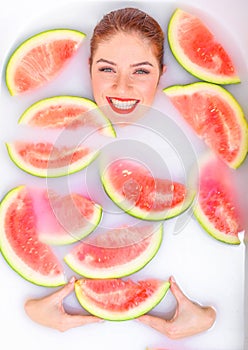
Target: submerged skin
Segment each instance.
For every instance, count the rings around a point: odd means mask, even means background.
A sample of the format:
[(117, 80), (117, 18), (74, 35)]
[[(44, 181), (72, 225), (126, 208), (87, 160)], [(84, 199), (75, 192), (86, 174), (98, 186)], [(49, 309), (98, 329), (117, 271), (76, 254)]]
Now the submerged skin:
[(68, 295), (74, 291), (75, 278), (73, 277), (69, 282), (69, 283), (59, 290), (43, 298), (39, 299), (31, 299), (27, 300), (24, 306), (27, 315), (35, 322), (43, 326), (56, 329), (57, 330), (63, 332), (67, 331), (69, 329), (100, 321), (102, 320), (94, 316), (89, 315), (74, 315), (68, 314), (65, 310), (63, 305), (63, 301)]
[(144, 315), (138, 318), (140, 322), (153, 328), (166, 336), (171, 339), (178, 339), (194, 335), (202, 332), (207, 330), (212, 327), (214, 323), (216, 318), (216, 314), (215, 310), (211, 307), (207, 306), (202, 306), (199, 304), (192, 301), (188, 298), (185, 295), (181, 290), (178, 285), (175, 281), (174, 277), (170, 277), (171, 291), (176, 299), (177, 305), (175, 313), (171, 319), (167, 320), (157, 317), (150, 315)]
[[(172, 319), (168, 320), (150, 315), (144, 315), (138, 318), (137, 320), (142, 323), (157, 330), (159, 332), (172, 339), (178, 339), (200, 333), (212, 327), (215, 321), (216, 316), (214, 308), (208, 307), (204, 307), (192, 301), (186, 297), (177, 284), (172, 276), (170, 277), (171, 291), (177, 301), (177, 307), (174, 315)], [(30, 299), (25, 304), (25, 310), (28, 316), (35, 322), (41, 325), (58, 330), (62, 332), (66, 331), (70, 329), (92, 323), (96, 323), (102, 321), (101, 319), (90, 315), (71, 315), (64, 310), (63, 303), (63, 299), (71, 293), (74, 289), (75, 278), (72, 278), (68, 284), (58, 291), (47, 296), (41, 299)]]

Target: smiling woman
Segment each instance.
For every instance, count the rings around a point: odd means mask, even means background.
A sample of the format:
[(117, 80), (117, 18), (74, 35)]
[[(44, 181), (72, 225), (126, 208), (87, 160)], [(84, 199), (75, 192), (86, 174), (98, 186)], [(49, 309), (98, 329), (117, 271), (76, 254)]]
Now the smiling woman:
[(145, 111), (144, 107), (149, 107), (153, 102), (156, 93), (159, 80), (165, 69), (163, 62), (164, 44), (164, 34), (160, 26), (152, 17), (140, 10), (135, 8), (125, 8), (111, 12), (103, 17), (101, 21), (95, 27), (91, 41), (91, 55), (89, 61), (94, 98), (99, 107), (103, 109), (112, 122), (117, 122), (122, 121), (124, 117), (129, 120), (133, 120), (135, 113), (135, 119), (139, 117)]
[[(160, 26), (152, 17), (137, 8), (123, 8), (106, 14), (95, 28), (91, 41), (91, 52), (89, 60), (94, 99), (99, 107), (104, 110), (105, 115), (113, 122), (133, 121), (140, 117), (143, 112), (152, 105), (160, 78), (165, 70), (163, 62), (164, 44), (164, 34)], [(177, 301), (177, 305), (174, 316), (168, 320), (148, 314), (137, 319), (143, 324), (153, 328), (170, 338), (175, 339), (181, 338), (202, 332), (210, 328), (215, 322), (215, 310), (210, 307), (205, 307), (191, 300), (185, 295), (172, 277), (169, 279), (171, 291)], [(71, 315), (66, 312), (63, 306), (63, 300), (74, 290), (75, 278), (72, 278), (69, 283), (60, 290), (50, 295), (40, 299), (29, 299), (25, 304), (25, 310), (28, 316), (34, 321), (45, 326), (63, 331), (90, 323), (98, 322), (99, 318), (93, 316)]]

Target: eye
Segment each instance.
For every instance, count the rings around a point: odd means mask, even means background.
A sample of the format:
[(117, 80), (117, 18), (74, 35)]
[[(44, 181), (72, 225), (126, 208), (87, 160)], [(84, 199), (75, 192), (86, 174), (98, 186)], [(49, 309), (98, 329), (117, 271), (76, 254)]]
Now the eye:
[(110, 72), (114, 72), (113, 68), (111, 67), (103, 67), (99, 68), (99, 71), (102, 72), (108, 72), (106, 73)]
[(140, 69), (136, 69), (134, 73), (135, 74), (147, 74), (151, 73), (147, 70), (143, 68), (138, 68)]

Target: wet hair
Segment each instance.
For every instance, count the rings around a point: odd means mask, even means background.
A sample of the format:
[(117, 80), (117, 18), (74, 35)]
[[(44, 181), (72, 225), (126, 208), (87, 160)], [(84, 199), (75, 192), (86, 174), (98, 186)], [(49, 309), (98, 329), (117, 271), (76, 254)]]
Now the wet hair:
[(147, 41), (151, 46), (157, 58), (160, 70), (160, 74), (162, 74), (163, 66), (164, 44), (164, 35), (163, 31), (157, 21), (152, 17), (146, 13), (136, 8), (123, 8), (111, 12), (103, 16), (103, 17), (94, 29), (90, 44), (90, 57), (89, 62), (91, 68), (94, 55), (99, 43), (109, 40), (113, 36), (120, 32), (122, 32), (130, 34), (134, 33), (142, 38), (142, 40)]

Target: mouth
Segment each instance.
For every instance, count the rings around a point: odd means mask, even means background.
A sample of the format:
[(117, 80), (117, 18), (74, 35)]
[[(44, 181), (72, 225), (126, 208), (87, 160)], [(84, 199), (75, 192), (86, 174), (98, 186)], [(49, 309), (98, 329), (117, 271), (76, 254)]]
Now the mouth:
[(135, 108), (139, 102), (141, 100), (133, 99), (128, 99), (112, 97), (106, 97), (109, 104), (114, 111), (120, 114), (127, 114), (132, 112)]

